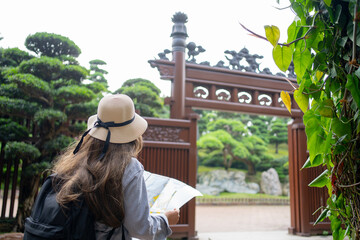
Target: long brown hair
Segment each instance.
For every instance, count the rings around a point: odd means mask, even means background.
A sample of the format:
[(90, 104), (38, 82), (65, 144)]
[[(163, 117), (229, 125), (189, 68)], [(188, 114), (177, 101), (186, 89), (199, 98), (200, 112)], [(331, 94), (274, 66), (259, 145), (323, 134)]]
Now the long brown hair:
[(109, 143), (109, 147), (103, 159), (99, 162), (98, 158), (104, 146), (104, 142), (87, 135), (79, 151), (74, 156), (73, 151), (76, 145), (71, 145), (63, 154), (59, 156), (53, 168), (53, 172), (56, 173), (58, 186), (57, 201), (63, 206), (70, 202), (75, 201), (82, 195), (91, 211), (94, 215), (96, 220), (102, 222), (111, 227), (117, 227), (121, 226), (124, 216), (124, 207), (122, 181), (123, 174), (132, 157), (136, 157), (142, 147), (142, 139), (141, 135), (138, 139), (129, 143), (121, 144)]

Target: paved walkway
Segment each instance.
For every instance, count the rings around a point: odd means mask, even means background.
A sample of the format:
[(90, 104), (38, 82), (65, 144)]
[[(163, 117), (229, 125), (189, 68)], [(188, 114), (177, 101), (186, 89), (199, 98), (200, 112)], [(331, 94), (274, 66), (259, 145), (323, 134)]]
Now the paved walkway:
[(199, 240), (272, 240), (329, 240), (333, 238), (330, 236), (319, 236), (303, 237), (291, 235), (288, 234), (288, 228), (290, 225), (290, 206), (224, 206), (198, 206), (196, 208), (196, 229), (198, 232)]

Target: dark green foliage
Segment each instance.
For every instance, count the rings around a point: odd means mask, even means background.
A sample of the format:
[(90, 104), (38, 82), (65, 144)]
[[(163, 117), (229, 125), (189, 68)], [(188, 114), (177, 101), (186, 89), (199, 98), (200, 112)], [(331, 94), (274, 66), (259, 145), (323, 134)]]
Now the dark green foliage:
[(41, 99), (41, 98), (46, 99), (49, 97), (51, 91), (50, 87), (48, 83), (35, 76), (31, 74), (16, 74), (8, 77), (8, 82), (11, 83), (15, 83), (19, 89), (26, 89), (27, 90), (22, 92), (30, 97)]
[(153, 117), (159, 117), (159, 113), (162, 112), (163, 102), (161, 98), (159, 97), (160, 91), (151, 81), (144, 79), (139, 78), (137, 79), (132, 79), (125, 81), (121, 88), (115, 91), (114, 93), (119, 93), (127, 95), (134, 100), (135, 107), (137, 111), (139, 111), (142, 116)]
[(87, 130), (87, 123), (85, 122), (81, 122), (83, 123), (79, 123), (71, 124), (73, 125), (69, 126), (69, 130), (72, 134), (72, 136), (78, 136)]
[(106, 78), (105, 78), (103, 73), (98, 72), (94, 72), (96, 73), (91, 74), (89, 80), (94, 81), (92, 82), (105, 83), (107, 84), (107, 82)]
[(285, 143), (288, 141), (287, 130), (287, 125), (283, 120), (279, 119), (277, 119), (271, 123), (270, 128), (269, 139), (270, 143), (275, 143), (275, 153), (278, 153), (278, 148), (279, 144), (284, 143)]
[(90, 63), (90, 70), (96, 73), (107, 74), (109, 73), (107, 71), (100, 68), (99, 69), (99, 65), (106, 65), (106, 62), (102, 60), (96, 59), (97, 60), (92, 60), (88, 63)]
[(254, 115), (256, 116), (249, 116), (249, 122), (251, 122), (250, 126), (248, 128), (252, 135), (255, 135), (261, 138), (267, 143), (268, 143), (269, 139), (269, 127), (271, 120), (272, 122), (272, 117), (262, 116), (258, 116)]
[(106, 62), (102, 60), (96, 59), (95, 60), (91, 60), (89, 63), (92, 65), (106, 65)]
[[(0, 77), (0, 83), (7, 83), (7, 77), (10, 77), (8, 76), (13, 75), (19, 73), (19, 71), (18, 67), (6, 67), (2, 68), (0, 65), (0, 72), (1, 70)], [(1, 51), (1, 47), (0, 49)]]
[[(87, 84), (86, 87), (93, 91), (96, 94), (104, 92), (107, 92), (108, 91), (105, 84), (104, 84), (100, 82), (92, 82), (94, 83)], [(105, 81), (104, 83), (106, 83)]]
[(137, 79), (130, 79), (124, 82), (122, 86), (123, 87), (118, 90), (113, 93), (119, 93), (117, 91), (121, 91), (122, 88), (129, 87), (140, 86), (144, 86), (151, 89), (154, 93), (155, 91), (156, 95), (159, 95), (161, 91), (161, 90), (154, 85), (150, 80), (139, 78), (135, 78)]
[[(80, 49), (69, 39), (56, 34), (38, 33), (27, 37), (26, 44), (28, 49), (37, 53), (39, 57), (28, 58), (15, 51), (11, 55), (9, 50), (8, 56), (14, 56), (13, 67), (5, 67), (1, 64), (0, 93), (5, 93), (0, 95), (0, 115), (8, 117), (7, 123), (0, 126), (9, 128), (1, 131), (5, 141), (16, 140), (22, 143), (10, 142), (0, 147), (6, 150), (6, 155), (2, 150), (0, 156), (0, 161), (7, 159), (17, 159), (22, 160), (22, 165), (18, 214), (18, 230), (22, 230), (24, 220), (30, 213), (32, 201), (34, 200), (36, 191), (40, 184), (41, 173), (52, 165), (50, 164), (61, 150), (72, 142), (74, 136), (84, 129), (84, 124), (72, 125), (73, 120), (86, 119), (97, 111), (92, 100), (102, 96), (96, 94), (81, 82), (88, 77), (88, 70), (78, 64), (76, 58), (80, 53)], [(17, 121), (27, 125), (32, 134), (24, 132), (20, 138), (21, 128), (14, 123)], [(15, 53), (23, 57), (22, 61), (15, 59)], [(9, 129), (15, 129), (12, 133)], [(67, 112), (73, 114), (68, 116)], [(14, 137), (15, 132), (18, 137)]]
[(70, 79), (65, 79), (59, 78), (61, 79), (51, 81), (50, 85), (52, 89), (56, 89), (67, 86), (76, 85), (78, 84), (78, 82), (74, 80)]
[(40, 152), (37, 148), (30, 144), (22, 142), (8, 142), (5, 148), (5, 159), (14, 159), (31, 160), (29, 159), (34, 160), (40, 157), (41, 153)]
[(0, 141), (2, 142), (15, 141), (19, 141), (28, 138), (29, 134), (29, 133), (26, 127), (22, 126), (17, 123), (12, 121), (9, 119), (0, 118)]
[(39, 107), (38, 103), (31, 102), (21, 99), (13, 99), (6, 97), (0, 96), (0, 113), (5, 115), (16, 116), (30, 117), (34, 116), (35, 113)]
[(24, 169), (22, 173), (24, 177), (30, 177), (36, 175), (38, 175), (51, 168), (51, 163), (48, 161), (43, 161), (39, 162), (36, 162), (29, 165)]
[(63, 55), (57, 58), (62, 61), (64, 65), (79, 65), (79, 62), (76, 60), (77, 59), (71, 56), (65, 56)]
[(55, 138), (49, 141), (44, 144), (45, 153), (49, 154), (54, 156), (60, 153), (63, 149), (67, 147), (72, 143), (74, 142), (74, 139), (71, 137), (63, 135), (60, 135)]
[(85, 103), (73, 104), (66, 106), (66, 113), (70, 120), (71, 119), (86, 119), (90, 116), (96, 114), (97, 110), (98, 101), (96, 100), (94, 101), (90, 101)]
[(42, 109), (38, 111), (37, 111), (35, 115), (34, 116), (34, 121), (40, 126), (49, 121), (57, 121), (64, 122), (68, 119), (67, 118), (66, 114), (61, 111), (60, 111), (53, 109)]
[(69, 104), (73, 104), (90, 101), (95, 97), (95, 95), (91, 90), (84, 86), (80, 86), (72, 85), (71, 86), (67, 86), (59, 88), (56, 92), (55, 99), (55, 104), (61, 107), (62, 108)]
[(246, 165), (249, 175), (254, 175), (256, 172), (256, 165), (263, 161), (272, 161), (272, 156), (267, 155), (267, 143), (257, 136), (249, 134), (249, 132), (245, 124), (240, 121), (241, 116), (237, 119), (230, 118), (226, 119), (221, 118), (216, 112), (212, 111), (205, 115), (205, 117), (208, 121), (206, 127), (206, 133), (201, 136), (197, 142), (199, 160), (201, 164), (209, 166), (217, 166), (221, 164), (228, 170), (234, 162), (240, 162), (244, 165), (238, 164), (240, 166)]
[(79, 83), (83, 80), (88, 76), (88, 71), (83, 67), (75, 65), (65, 65), (62, 70), (61, 75), (62, 78), (67, 79), (71, 79), (76, 81)]
[(108, 84), (106, 79), (104, 75), (108, 74), (109, 73), (105, 70), (99, 67), (99, 65), (106, 65), (106, 62), (102, 61), (103, 60), (95, 59), (97, 60), (92, 60), (88, 63), (90, 63), (90, 75), (89, 80), (90, 80), (94, 83), (98, 83), (102, 84), (105, 88), (108, 88)]
[(19, 69), (21, 73), (28, 73), (33, 75), (44, 80), (45, 81), (50, 82), (51, 80), (59, 78), (62, 70), (63, 69), (63, 65), (61, 61), (57, 59), (48, 57), (42, 57), (40, 58), (34, 58), (30, 60), (26, 61), (24, 61), (19, 65)]
[(42, 56), (54, 57), (69, 56), (78, 57), (81, 52), (80, 48), (72, 41), (68, 38), (57, 34), (43, 32), (39, 32), (32, 35), (30, 35), (26, 38), (25, 45), (28, 49)]
[(7, 48), (9, 49), (4, 49), (3, 48), (2, 53), (0, 56), (0, 62), (1, 66), (6, 67), (13, 66), (17, 66), (23, 61), (29, 60), (34, 57), (32, 56), (28, 53), (19, 49), (20, 48)]
[(23, 91), (17, 87), (17, 85), (13, 83), (14, 84), (1, 84), (0, 87), (0, 96), (9, 97), (19, 98), (24, 95)]

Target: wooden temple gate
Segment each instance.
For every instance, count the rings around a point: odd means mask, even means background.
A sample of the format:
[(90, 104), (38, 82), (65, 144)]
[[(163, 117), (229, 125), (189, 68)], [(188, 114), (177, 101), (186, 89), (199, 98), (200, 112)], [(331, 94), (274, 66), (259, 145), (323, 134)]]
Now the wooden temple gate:
[[(176, 13), (172, 19), (174, 23), (171, 36), (173, 38), (172, 45), (172, 61), (165, 56), (169, 51), (159, 54), (160, 59), (149, 61), (150, 65), (158, 70), (162, 79), (172, 81), (171, 97), (165, 100), (170, 106), (170, 117), (174, 119), (194, 119), (196, 115), (192, 109), (204, 109), (237, 112), (252, 114), (289, 117), (294, 120), (288, 127), (289, 167), (290, 201), (291, 220), (288, 233), (300, 235), (320, 234), (324, 231), (330, 231), (330, 221), (325, 221), (313, 227), (313, 225), (320, 213), (313, 214), (319, 207), (325, 204), (327, 197), (326, 189), (311, 188), (307, 185), (322, 171), (321, 167), (305, 169), (301, 169), (308, 158), (305, 129), (302, 119), (303, 114), (291, 94), (292, 104), (292, 111), (291, 116), (280, 99), (280, 91), (292, 92), (292, 87), (283, 76), (278, 76), (240, 71), (239, 66), (237, 70), (225, 69), (222, 64), (212, 67), (207, 64), (195, 64), (194, 56), (199, 53), (194, 52), (192, 61), (185, 61), (185, 48), (192, 52), (196, 46), (193, 42), (191, 48), (186, 44), (187, 32), (186, 28), (187, 16), (182, 13)], [(294, 85), (298, 85), (295, 78), (287, 78)], [(187, 235), (190, 238), (196, 238), (195, 231)], [(191, 204), (187, 210), (194, 211)]]

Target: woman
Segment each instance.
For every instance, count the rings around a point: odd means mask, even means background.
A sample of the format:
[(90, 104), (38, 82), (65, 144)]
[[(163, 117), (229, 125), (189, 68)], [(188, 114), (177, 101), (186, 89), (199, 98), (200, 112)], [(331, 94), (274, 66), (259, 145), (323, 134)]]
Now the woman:
[(97, 115), (91, 116), (88, 121), (88, 129), (83, 135), (77, 146), (73, 146), (60, 156), (54, 166), (53, 171), (62, 184), (57, 194), (57, 201), (62, 205), (75, 200), (83, 195), (88, 206), (95, 217), (96, 221), (95, 225), (96, 239), (107, 239), (108, 235), (112, 233), (111, 239), (131, 239), (132, 237), (142, 239), (166, 239), (171, 233), (169, 226), (178, 223), (180, 211), (176, 210), (157, 215), (150, 214), (146, 189), (143, 174), (144, 168), (136, 158), (142, 147), (142, 135), (147, 127), (147, 122), (135, 112), (133, 101), (126, 95), (119, 94), (106, 96), (99, 101)]

